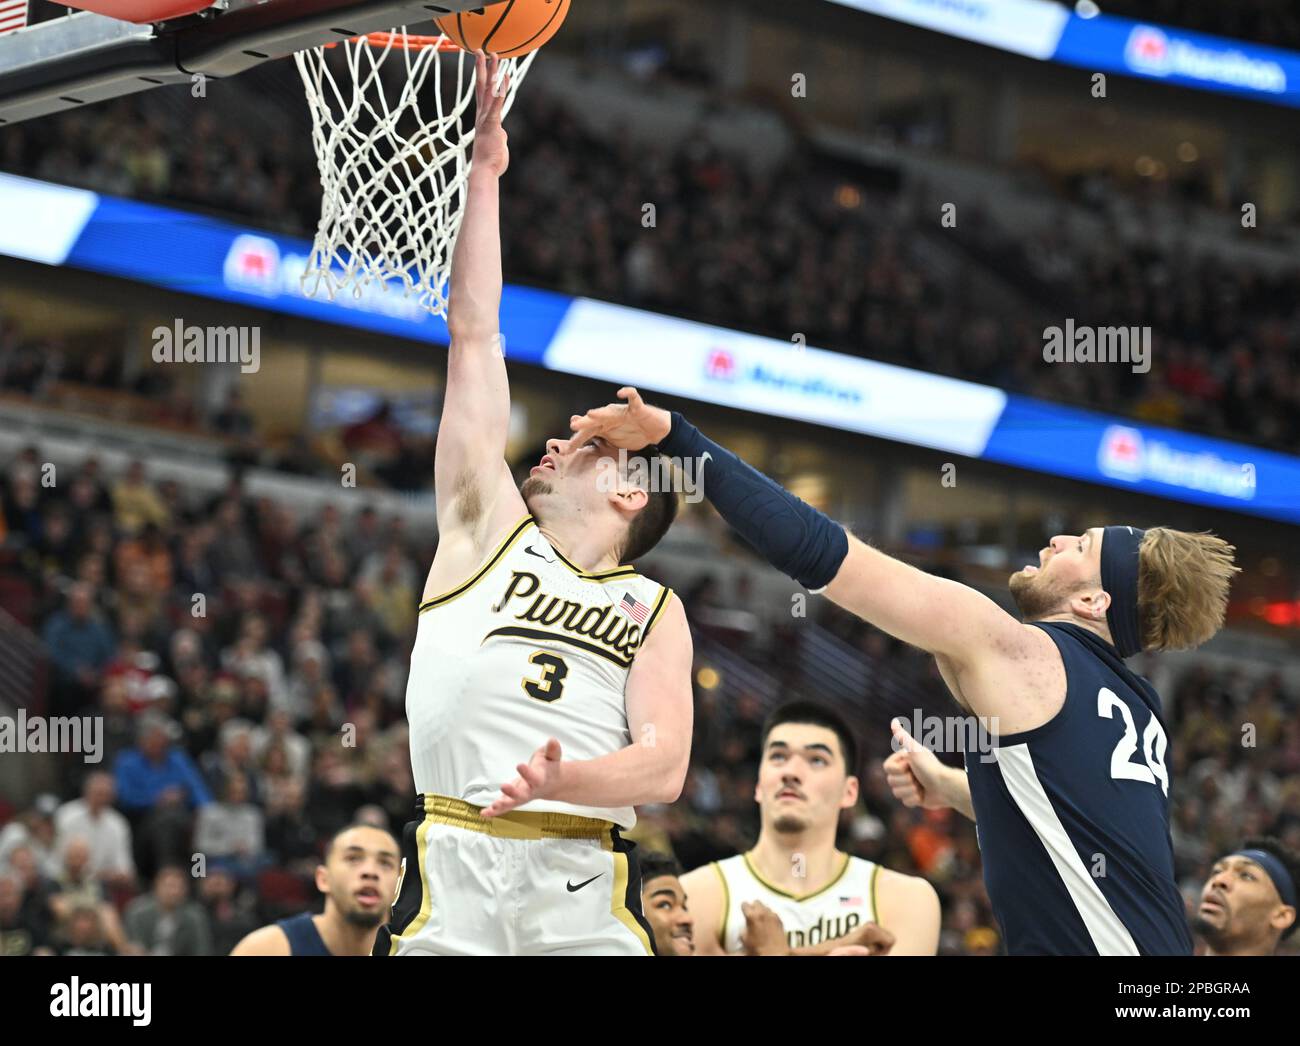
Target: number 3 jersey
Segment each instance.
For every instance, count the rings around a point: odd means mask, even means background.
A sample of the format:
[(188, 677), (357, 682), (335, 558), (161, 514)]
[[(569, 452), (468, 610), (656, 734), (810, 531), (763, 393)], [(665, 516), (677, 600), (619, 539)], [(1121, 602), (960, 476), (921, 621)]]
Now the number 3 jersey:
[(1191, 955), (1192, 946), (1182, 898), (1176, 884), (1170, 829), (1167, 742), (1159, 697), (1148, 681), (1130, 671), (1111, 645), (1087, 630), (1069, 623), (1037, 622), (1054, 640), (1063, 660), (1068, 685), (1064, 705), (1053, 719), (1037, 729), (996, 739), (988, 755), (967, 752), (966, 765), (988, 893), (1010, 954)]
[[(412, 768), (417, 792), (456, 798), (482, 808), (500, 797), (500, 786), (518, 776), (516, 768), (552, 736), (560, 742), (563, 760), (588, 760), (616, 752), (632, 743), (625, 705), (626, 685), (635, 656), (665, 608), (672, 591), (626, 567), (591, 574), (578, 568), (553, 547), (529, 515), (516, 525), (486, 561), (460, 586), (421, 605), (406, 694)], [(608, 820), (628, 829), (635, 824), (634, 809), (589, 807), (537, 799), (520, 808), (531, 811), (554, 811)]]

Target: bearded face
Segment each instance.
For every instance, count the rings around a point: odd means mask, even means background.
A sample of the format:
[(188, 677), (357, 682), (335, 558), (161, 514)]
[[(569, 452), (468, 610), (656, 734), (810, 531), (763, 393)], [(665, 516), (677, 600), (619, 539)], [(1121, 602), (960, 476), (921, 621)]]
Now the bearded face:
[(1023, 570), (1011, 576), (1009, 580), (1009, 589), (1023, 620), (1028, 621), (1039, 620), (1065, 608), (1071, 595), (1083, 586), (1076, 582), (1057, 578), (1045, 572), (1034, 572)]

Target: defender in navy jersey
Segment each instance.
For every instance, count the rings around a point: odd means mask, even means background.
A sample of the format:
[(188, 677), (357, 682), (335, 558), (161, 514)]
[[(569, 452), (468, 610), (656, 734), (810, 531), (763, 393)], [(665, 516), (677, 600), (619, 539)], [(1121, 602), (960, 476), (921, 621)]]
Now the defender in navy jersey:
[(388, 831), (368, 825), (352, 825), (340, 831), (328, 842), (322, 863), (316, 868), (316, 886), (325, 896), (324, 912), (316, 916), (306, 912), (255, 930), (238, 943), (230, 955), (323, 956), (370, 955), (399, 888), (400, 855), (397, 841)]
[[(960, 706), (989, 722), (999, 736), (991, 763), (971, 766), (967, 811), (977, 818), (988, 889), (1009, 952), (1019, 954), (1190, 954), (1191, 944), (1173, 873), (1169, 825), (1169, 747), (1155, 690), (1123, 665), (1136, 652), (1194, 648), (1209, 639), (1222, 625), (1230, 580), (1236, 572), (1232, 546), (1211, 534), (1114, 526), (1052, 537), (1034, 564), (1012, 575), (1009, 584), (1021, 621), (969, 586), (930, 575), (866, 545), (695, 429), (681, 415), (646, 405), (634, 388), (619, 393), (624, 401), (570, 419), (579, 442), (596, 439), (631, 451), (652, 443), (675, 460), (707, 460), (702, 489), (719, 513), (777, 568), (889, 634), (934, 654), (942, 677)], [(927, 803), (924, 784), (896, 768), (890, 782)], [(894, 757), (905, 769), (907, 752)]]

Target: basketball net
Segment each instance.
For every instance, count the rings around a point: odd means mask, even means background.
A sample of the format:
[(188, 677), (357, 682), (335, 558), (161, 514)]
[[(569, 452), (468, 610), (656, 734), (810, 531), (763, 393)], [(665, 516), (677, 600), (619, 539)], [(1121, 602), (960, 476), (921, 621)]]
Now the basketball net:
[[(323, 192), (321, 217), (302, 282), (303, 293), (315, 299), (323, 287), (331, 301), (347, 289), (358, 299), (373, 285), (385, 292), (397, 287), (426, 311), (445, 318), (451, 255), (463, 214), (474, 130), (471, 110), (475, 93), (475, 58), (443, 37), (408, 36), (403, 28), (302, 51), (294, 56), (305, 86), (313, 123), (312, 135)], [(509, 77), (506, 113), (537, 52), (501, 62), (502, 75)], [(426, 114), (420, 103), (436, 110)]]

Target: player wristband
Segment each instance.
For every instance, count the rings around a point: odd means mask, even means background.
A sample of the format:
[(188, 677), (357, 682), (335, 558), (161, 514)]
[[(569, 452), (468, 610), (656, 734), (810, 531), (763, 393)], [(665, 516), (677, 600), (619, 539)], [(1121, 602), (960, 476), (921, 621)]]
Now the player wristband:
[(672, 411), (670, 433), (657, 445), (660, 453), (679, 461), (692, 460), (705, 496), (729, 524), (770, 563), (813, 592), (822, 589), (833, 580), (848, 552), (848, 538), (843, 528), (720, 445), (704, 436), (679, 413)]

